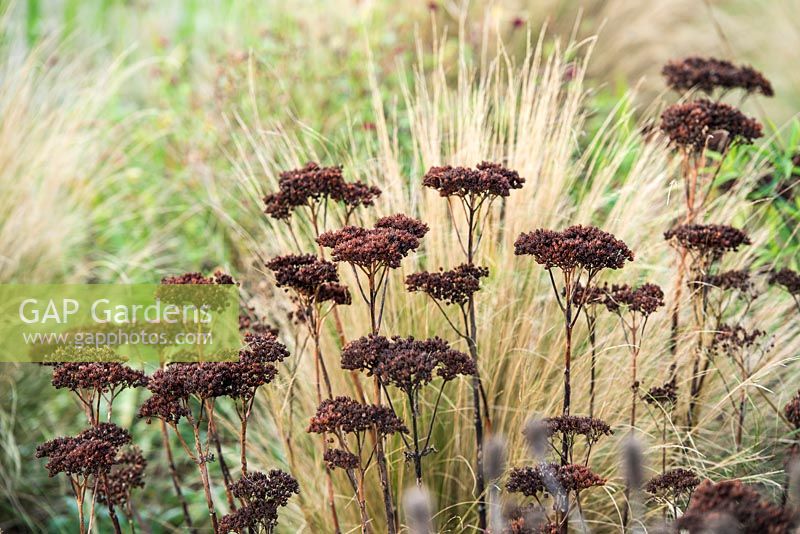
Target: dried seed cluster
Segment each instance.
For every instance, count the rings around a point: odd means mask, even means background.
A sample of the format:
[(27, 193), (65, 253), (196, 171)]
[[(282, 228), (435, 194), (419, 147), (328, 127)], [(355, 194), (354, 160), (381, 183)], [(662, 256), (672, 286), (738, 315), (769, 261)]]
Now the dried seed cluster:
[(512, 189), (521, 189), (525, 181), (518, 173), (499, 164), (484, 161), (478, 164), (476, 168), (444, 166), (430, 168), (423, 178), (423, 185), (437, 190), (442, 197), (456, 196), (460, 197), (475, 196), (507, 197)]
[(251, 529), (263, 528), (270, 533), (277, 523), (279, 508), (287, 505), (292, 495), (299, 494), (299, 486), (296, 480), (289, 474), (279, 470), (271, 470), (268, 474), (257, 472), (253, 472), (246, 474), (238, 481), (232, 484), (230, 489), (234, 496), (244, 501), (246, 505), (224, 516), (219, 522), (220, 532), (231, 532), (244, 533)]
[(592, 226), (575, 225), (561, 231), (538, 229), (532, 232), (521, 234), (515, 242), (515, 255), (532, 255), (537, 262), (549, 269), (555, 267), (568, 271), (578, 267), (595, 272), (605, 268), (614, 269), (621, 269), (626, 261), (633, 261), (633, 254), (625, 243), (610, 234)]
[(378, 376), (383, 384), (394, 386), (407, 392), (411, 392), (438, 377), (448, 381), (459, 375), (474, 375), (476, 367), (470, 356), (451, 348), (447, 342), (439, 338), (417, 340), (412, 337), (404, 338), (396, 337), (371, 336), (363, 337), (349, 343), (342, 351), (341, 365), (343, 369), (365, 371), (370, 375)]
[(677, 394), (677, 387), (674, 381), (669, 381), (662, 385), (650, 388), (644, 396), (644, 400), (649, 404), (654, 404), (659, 405), (665, 408), (671, 408), (676, 404), (678, 399)]
[(581, 416), (562, 415), (556, 417), (546, 418), (542, 421), (548, 437), (560, 434), (567, 436), (571, 439), (575, 436), (580, 435), (585, 437), (588, 443), (592, 444), (596, 442), (604, 436), (611, 436), (613, 432), (607, 423), (599, 419), (589, 417)]
[(659, 286), (651, 283), (646, 283), (636, 288), (633, 288), (627, 284), (619, 285), (613, 285), (605, 290), (606, 296), (604, 303), (608, 310), (615, 313), (625, 310), (645, 316), (648, 316), (664, 305), (664, 296), (663, 292)]
[(701, 151), (708, 145), (711, 138), (723, 131), (727, 139), (749, 144), (754, 140), (762, 136), (762, 125), (756, 120), (745, 115), (737, 109), (727, 104), (701, 99), (696, 101), (674, 104), (665, 109), (661, 116), (660, 130), (668, 136), (671, 142), (679, 146), (697, 151)]
[(294, 290), (299, 295), (315, 303), (331, 301), (341, 305), (351, 304), (351, 296), (347, 287), (339, 283), (339, 278), (335, 263), (319, 259), (312, 255), (286, 255), (277, 257), (265, 264), (274, 273), (277, 286)]
[(332, 249), (333, 261), (349, 263), (366, 268), (381, 266), (397, 268), (404, 257), (419, 247), (421, 238), (428, 232), (428, 226), (419, 220), (400, 214), (380, 218), (372, 229), (350, 226), (321, 234), (316, 241), (321, 245)]
[(784, 413), (787, 419), (796, 429), (800, 429), (800, 390), (785, 406), (784, 409)]
[(331, 469), (337, 468), (346, 470), (351, 469), (356, 469), (360, 466), (360, 461), (357, 455), (345, 450), (336, 448), (326, 449), (324, 453), (324, 460), (327, 466)]
[(589, 467), (576, 464), (561, 465), (552, 463), (538, 465), (534, 467), (513, 468), (510, 473), (506, 488), (511, 493), (521, 493), (526, 496), (536, 496), (543, 493), (557, 494), (582, 491), (591, 487), (604, 485), (607, 480), (592, 472)]
[(711, 519), (724, 515), (731, 517), (740, 525), (742, 532), (773, 534), (790, 532), (794, 523), (791, 510), (774, 505), (763, 499), (757, 491), (737, 480), (727, 480), (715, 484), (706, 479), (695, 489), (686, 512), (675, 522), (678, 528), (696, 532), (702, 531)]
[(311, 433), (360, 433), (374, 428), (378, 433), (385, 435), (401, 432), (406, 433), (408, 429), (389, 407), (381, 405), (362, 404), (348, 397), (340, 396), (335, 398), (323, 400), (311, 421), (307, 431)]
[(98, 485), (98, 501), (103, 504), (111, 503), (116, 506), (130, 502), (131, 490), (144, 487), (144, 472), (148, 463), (139, 448), (134, 446), (119, 454), (114, 465), (103, 478), (103, 482)]
[(295, 208), (310, 205), (315, 202), (328, 199), (342, 203), (350, 209), (360, 206), (371, 206), (381, 193), (379, 188), (359, 182), (348, 183), (344, 180), (341, 166), (323, 167), (314, 162), (310, 162), (301, 168), (282, 172), (279, 177), (278, 192), (264, 196), (265, 212), (271, 217), (278, 220), (288, 220)]
[(51, 477), (59, 473), (70, 475), (86, 476), (106, 473), (117, 463), (117, 454), (120, 448), (130, 442), (131, 437), (128, 431), (111, 423), (101, 423), (85, 430), (76, 436), (72, 437), (59, 437), (48, 441), (36, 448), (36, 458), (48, 458), (47, 469)]
[(465, 304), (474, 293), (480, 290), (480, 279), (489, 276), (488, 268), (466, 264), (462, 264), (451, 270), (435, 272), (422, 272), (409, 275), (406, 279), (406, 286), (409, 292), (424, 292), (436, 300), (451, 304)]
[(73, 391), (86, 390), (94, 390), (98, 392), (110, 392), (128, 388), (145, 387), (147, 383), (147, 378), (143, 372), (132, 369), (119, 363), (89, 362), (85, 363), (73, 362), (66, 362), (53, 365), (52, 385), (57, 389), (65, 388)]
[(682, 468), (675, 468), (654, 477), (647, 482), (644, 487), (645, 491), (653, 495), (660, 496), (676, 496), (684, 494), (689, 495), (701, 481), (694, 471)]
[(740, 246), (752, 244), (749, 238), (742, 230), (727, 225), (707, 224), (688, 224), (675, 227), (664, 233), (664, 238), (677, 244), (682, 247), (714, 258), (718, 258), (728, 251), (736, 251)]
[(728, 90), (733, 89), (742, 89), (748, 93), (759, 93), (769, 97), (774, 95), (771, 83), (765, 78), (763, 74), (749, 66), (737, 66), (728, 61), (711, 58), (703, 58), (694, 56), (671, 61), (663, 67), (662, 72), (668, 86), (677, 91), (686, 91), (692, 89), (697, 89), (707, 93), (711, 93), (718, 89)]
[(796, 296), (800, 296), (800, 273), (786, 268), (770, 273), (769, 283), (773, 285), (779, 285), (781, 286), (792, 295)]

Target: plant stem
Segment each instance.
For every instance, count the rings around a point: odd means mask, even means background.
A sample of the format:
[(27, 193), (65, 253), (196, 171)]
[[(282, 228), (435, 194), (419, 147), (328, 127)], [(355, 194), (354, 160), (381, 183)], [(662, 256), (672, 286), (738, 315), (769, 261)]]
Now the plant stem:
[(171, 447), (169, 437), (166, 421), (160, 420), (161, 431), (162, 435), (162, 442), (167, 456), (170, 473), (175, 493), (181, 505), (186, 525), (192, 533), (194, 530), (190, 514), (188, 509), (188, 505), (181, 489), (180, 482)]
[(194, 438), (196, 455), (196, 459), (204, 490), (205, 499), (211, 520), (214, 533), (219, 533), (217, 516), (213, 500), (207, 466), (207, 458), (202, 446), (199, 428), (199, 421), (195, 421), (193, 417), (189, 421), (192, 427)]

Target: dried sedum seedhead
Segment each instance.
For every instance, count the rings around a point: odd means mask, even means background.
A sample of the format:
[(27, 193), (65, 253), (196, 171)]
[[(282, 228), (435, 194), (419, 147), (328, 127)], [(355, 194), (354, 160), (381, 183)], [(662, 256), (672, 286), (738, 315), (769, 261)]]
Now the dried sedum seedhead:
[(472, 358), (462, 352), (452, 349), (447, 342), (439, 338), (417, 340), (412, 337), (407, 338), (395, 337), (389, 339), (382, 336), (369, 335), (350, 342), (342, 351), (342, 369), (366, 371), (369, 376), (378, 376), (384, 385), (391, 385), (410, 393), (438, 377), (450, 382), (459, 375), (474, 375), (476, 367)]
[(748, 144), (762, 136), (762, 126), (757, 120), (749, 117), (730, 105), (703, 99), (691, 102), (674, 104), (668, 107), (661, 115), (661, 131), (668, 136), (671, 142), (680, 147), (698, 152), (712, 145), (711, 139), (724, 131), (724, 137), (728, 140)]
[(701, 482), (695, 472), (691, 470), (682, 468), (675, 468), (654, 477), (647, 482), (644, 487), (645, 491), (655, 496), (659, 496), (673, 499), (685, 495), (687, 496), (694, 491), (695, 487)]
[(772, 534), (789, 534), (794, 524), (791, 510), (782, 508), (763, 499), (758, 492), (737, 480), (726, 480), (715, 484), (706, 479), (695, 489), (686, 512), (676, 522), (676, 527), (694, 532), (702, 532), (707, 526), (709, 520), (722, 515), (731, 516), (739, 525), (742, 532)]
[(308, 255), (287, 255), (277, 257), (266, 263), (266, 267), (273, 271), (277, 286), (293, 290), (302, 298), (312, 304), (330, 301), (342, 305), (351, 304), (351, 297), (347, 287), (339, 283), (339, 278), (335, 264), (307, 254)]
[(669, 61), (662, 69), (662, 73), (666, 79), (667, 85), (679, 92), (696, 89), (710, 94), (717, 89), (727, 90), (734, 89), (742, 89), (747, 93), (759, 93), (769, 97), (774, 95), (773, 89), (770, 82), (765, 78), (763, 74), (749, 66), (737, 66), (730, 62), (713, 58), (704, 58), (693, 56), (678, 60)]
[(725, 291), (738, 291), (744, 294), (755, 294), (755, 287), (750, 272), (745, 269), (740, 270), (734, 270), (726, 271), (716, 274), (708, 274), (694, 279), (689, 282), (689, 286), (700, 287), (711, 287)]
[(388, 407), (381, 405), (362, 404), (348, 397), (340, 396), (335, 398), (323, 400), (317, 409), (316, 415), (312, 417), (307, 431), (311, 433), (360, 433), (374, 428), (379, 434), (387, 435), (399, 432), (407, 433), (407, 428)]
[(130, 443), (131, 437), (128, 431), (111, 423), (101, 423), (96, 426), (90, 427), (74, 437), (61, 437), (48, 441), (36, 448), (36, 458), (49, 458), (46, 467), (51, 477), (59, 473), (64, 473), (70, 476), (87, 476), (107, 473), (115, 464), (117, 460), (117, 453), (122, 446)]
[(144, 487), (144, 472), (148, 464), (140, 449), (133, 445), (129, 450), (125, 450), (118, 455), (115, 464), (103, 478), (102, 483), (98, 485), (98, 501), (103, 504), (110, 503), (117, 506), (126, 504), (130, 502), (131, 493), (133, 489)]
[(329, 448), (324, 453), (324, 460), (329, 469), (335, 469), (337, 468), (347, 470), (352, 469), (356, 469), (360, 466), (360, 461), (357, 455), (343, 449), (335, 448)]
[(295, 209), (301, 207), (311, 207), (314, 203), (332, 200), (344, 204), (349, 212), (359, 206), (371, 206), (381, 193), (380, 189), (360, 182), (349, 183), (344, 181), (341, 166), (323, 167), (314, 162), (310, 162), (301, 168), (283, 172), (279, 176), (278, 192), (264, 196), (265, 213), (277, 220), (288, 220)]
[(621, 269), (626, 261), (633, 261), (633, 254), (625, 243), (610, 234), (592, 226), (575, 225), (561, 231), (538, 229), (532, 232), (521, 234), (515, 242), (515, 255), (532, 255), (537, 262), (549, 269), (556, 267), (568, 272), (578, 267), (585, 269), (592, 273), (605, 269)]
[(320, 245), (332, 249), (332, 259), (337, 262), (345, 262), (367, 269), (379, 267), (397, 268), (404, 257), (419, 247), (421, 238), (428, 232), (428, 226), (419, 220), (400, 214), (380, 218), (372, 229), (350, 226), (321, 234), (317, 240)]
[(673, 379), (660, 386), (655, 386), (649, 389), (643, 398), (647, 404), (658, 405), (666, 409), (670, 409), (674, 407), (678, 400), (677, 393), (677, 387)]
[(645, 283), (639, 287), (633, 288), (627, 284), (621, 285), (613, 285), (605, 290), (606, 296), (604, 303), (609, 311), (616, 313), (621, 313), (625, 311), (639, 314), (646, 317), (657, 311), (658, 308), (664, 305), (664, 296), (663, 292), (659, 286), (651, 283)]
[(604, 485), (607, 480), (592, 472), (590, 468), (586, 466), (575, 464), (560, 465), (554, 463), (540, 464), (535, 467), (512, 468), (506, 487), (509, 492), (522, 494), (530, 497), (545, 493), (556, 494), (563, 492), (579, 492), (591, 487)]
[(783, 269), (775, 271), (770, 274), (769, 281), (770, 285), (780, 285), (793, 296), (800, 296), (800, 273), (784, 267)]
[(244, 506), (226, 515), (220, 520), (219, 527), (221, 532), (232, 532), (243, 533), (261, 528), (268, 532), (272, 531), (277, 524), (279, 508), (287, 505), (292, 495), (299, 494), (299, 486), (296, 480), (289, 474), (279, 470), (271, 470), (268, 474), (257, 472), (252, 472), (245, 475), (238, 481), (231, 485), (231, 491), (234, 496), (244, 501)]
[(73, 391), (86, 390), (94, 390), (98, 392), (111, 392), (115, 393), (123, 389), (129, 388), (146, 387), (147, 379), (144, 373), (130, 368), (119, 363), (87, 362), (88, 363), (66, 362), (54, 364), (53, 369), (52, 385), (57, 389), (69, 389)]
[(614, 433), (607, 423), (599, 419), (581, 416), (562, 415), (560, 416), (542, 419), (548, 438), (560, 434), (571, 439), (579, 435), (584, 437), (590, 445), (596, 442), (604, 436), (609, 436)]
[(677, 226), (664, 233), (665, 240), (670, 241), (700, 256), (708, 257), (710, 259), (719, 259), (726, 251), (737, 251), (740, 246), (752, 244), (749, 238), (743, 231), (728, 225), (706, 224), (689, 224)]
[(462, 305), (466, 303), (471, 295), (480, 290), (480, 279), (488, 276), (489, 272), (487, 268), (466, 264), (462, 264), (451, 270), (435, 272), (422, 272), (409, 275), (406, 279), (406, 286), (409, 292), (424, 292), (434, 299), (445, 303)]
[(423, 178), (423, 185), (437, 190), (442, 197), (456, 196), (461, 197), (475, 196), (480, 197), (508, 197), (512, 189), (521, 189), (525, 181), (516, 171), (507, 168), (498, 163), (482, 162), (477, 165), (475, 169), (463, 167), (442, 166), (430, 168)]
[(796, 429), (800, 430), (800, 390), (793, 398), (790, 402), (785, 405), (784, 409), (784, 413), (787, 419)]

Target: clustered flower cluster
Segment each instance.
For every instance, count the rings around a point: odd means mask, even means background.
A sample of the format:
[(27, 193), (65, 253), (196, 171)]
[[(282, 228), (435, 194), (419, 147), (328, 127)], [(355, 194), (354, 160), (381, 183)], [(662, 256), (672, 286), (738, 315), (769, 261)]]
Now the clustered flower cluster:
[(51, 477), (63, 472), (70, 476), (80, 476), (84, 477), (106, 473), (117, 463), (117, 454), (120, 448), (130, 442), (131, 437), (128, 431), (112, 423), (100, 423), (95, 426), (90, 427), (74, 437), (61, 437), (48, 441), (37, 447), (36, 458), (49, 458), (46, 467)]
[(232, 495), (244, 503), (242, 507), (222, 517), (219, 524), (219, 531), (224, 532), (234, 532), (242, 534), (261, 528), (265, 532), (271, 533), (277, 524), (279, 508), (286, 506), (292, 495), (299, 494), (300, 489), (296, 480), (289, 474), (279, 470), (272, 470), (268, 473), (253, 472), (243, 475), (240, 480), (232, 484), (230, 488)]
[(288, 220), (295, 209), (305, 207), (315, 210), (315, 204), (329, 200), (340, 202), (346, 207), (348, 213), (360, 206), (371, 206), (381, 193), (379, 188), (359, 182), (348, 183), (344, 180), (341, 166), (323, 167), (314, 162), (310, 162), (301, 168), (283, 172), (279, 175), (278, 192), (264, 196), (265, 207), (265, 213), (275, 219), (284, 221)]
[(615, 284), (605, 290), (606, 297), (604, 303), (609, 311), (616, 313), (625, 310), (645, 316), (652, 314), (659, 308), (664, 305), (664, 294), (660, 287), (651, 283), (646, 283), (638, 287), (634, 288), (626, 284), (618, 285)]
[(633, 254), (623, 242), (612, 235), (595, 227), (576, 225), (561, 231), (538, 229), (528, 233), (523, 233), (515, 242), (515, 255), (532, 255), (537, 263), (544, 265), (547, 269), (558, 268), (565, 272), (579, 267), (590, 272), (596, 272), (602, 269), (621, 269), (626, 261), (633, 261)]
[(680, 147), (698, 152), (703, 151), (709, 144), (711, 138), (721, 132), (725, 132), (725, 137), (729, 140), (749, 144), (763, 135), (761, 124), (755, 119), (747, 116), (737, 109), (727, 104), (715, 102), (705, 99), (695, 101), (670, 105), (661, 115), (661, 131), (668, 136), (671, 142)]
[(309, 254), (302, 255), (289, 255), (276, 257), (265, 264), (274, 273), (277, 286), (295, 291), (304, 305), (317, 304), (329, 301), (341, 305), (347, 305), (351, 303), (351, 297), (348, 288), (344, 285), (339, 283), (339, 278), (335, 264), (318, 258)]
[(443, 302), (449, 305), (455, 304), (460, 305), (466, 304), (471, 296), (480, 289), (480, 279), (489, 276), (488, 268), (466, 264), (462, 264), (450, 270), (435, 272), (420, 272), (409, 275), (406, 279), (406, 287), (409, 292), (419, 292), (426, 293), (435, 300)]
[(665, 240), (672, 242), (694, 254), (702, 263), (706, 265), (721, 258), (724, 253), (730, 251), (737, 251), (740, 246), (752, 244), (746, 233), (741, 230), (731, 226), (714, 224), (688, 224), (676, 226), (664, 233)]
[(553, 463), (545, 463), (532, 467), (515, 468), (510, 471), (506, 488), (509, 492), (522, 494), (529, 497), (540, 496), (545, 493), (556, 496), (562, 496), (571, 493), (577, 494), (586, 489), (597, 486), (603, 486), (607, 480), (592, 472), (587, 466), (572, 464), (561, 465)]
[(405, 433), (409, 430), (388, 406), (363, 404), (349, 397), (340, 396), (333, 399), (324, 399), (320, 405), (314, 417), (312, 417), (307, 432), (316, 433), (331, 433), (335, 434), (362, 433), (373, 429), (380, 434), (387, 435), (399, 432)]
[(684, 92), (692, 89), (696, 89), (711, 94), (717, 89), (729, 90), (734, 89), (742, 89), (747, 93), (759, 92), (765, 96), (770, 97), (774, 94), (771, 83), (760, 72), (749, 66), (737, 66), (728, 61), (711, 58), (704, 58), (693, 56), (678, 60), (669, 61), (662, 69), (667, 85), (678, 92)]
[(474, 196), (503, 197), (509, 196), (511, 190), (522, 188), (525, 182), (516, 171), (506, 168), (499, 163), (483, 162), (478, 164), (475, 169), (464, 167), (442, 166), (430, 168), (423, 178), (423, 186), (438, 190), (441, 197), (455, 196), (460, 197)]

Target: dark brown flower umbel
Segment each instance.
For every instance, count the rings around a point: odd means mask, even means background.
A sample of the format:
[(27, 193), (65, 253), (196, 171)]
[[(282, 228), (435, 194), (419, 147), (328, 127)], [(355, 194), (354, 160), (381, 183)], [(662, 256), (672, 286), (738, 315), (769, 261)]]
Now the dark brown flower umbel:
[(316, 415), (312, 418), (307, 431), (311, 433), (359, 433), (374, 428), (378, 433), (386, 435), (398, 432), (407, 433), (407, 428), (387, 406), (378, 405), (362, 404), (348, 397), (341, 396), (333, 399), (324, 399), (317, 409)]
[(709, 143), (710, 138), (718, 132), (725, 132), (729, 140), (749, 144), (755, 139), (762, 136), (762, 126), (758, 121), (745, 115), (735, 108), (727, 104), (701, 99), (691, 102), (674, 104), (665, 109), (661, 116), (661, 131), (669, 137), (670, 141), (676, 145), (699, 152), (703, 150)]
[(633, 254), (625, 243), (610, 234), (592, 226), (575, 225), (561, 231), (538, 229), (532, 232), (521, 234), (515, 242), (515, 255), (532, 255), (538, 263), (549, 269), (557, 267), (565, 271), (580, 267), (594, 273), (604, 268), (621, 269), (626, 261), (633, 261)]
[(431, 167), (423, 179), (423, 185), (437, 190), (442, 197), (456, 196), (460, 197), (475, 196), (498, 197), (507, 197), (512, 189), (521, 189), (525, 181), (516, 171), (507, 168), (498, 163), (482, 162), (477, 165), (476, 169), (449, 166)]
[(788, 534), (793, 526), (792, 511), (788, 508), (782, 508), (763, 499), (758, 492), (737, 480), (726, 480), (715, 484), (706, 479), (697, 487), (692, 495), (689, 505), (683, 516), (677, 520), (676, 527), (694, 533), (704, 532), (709, 520), (726, 514), (738, 523), (743, 533), (762, 534)]
[(607, 480), (592, 472), (589, 467), (576, 464), (561, 465), (553, 463), (540, 464), (535, 467), (512, 468), (506, 487), (509, 492), (516, 493), (521, 493), (526, 496), (536, 496), (542, 493), (547, 493), (555, 495), (572, 492), (579, 492), (591, 487), (604, 485)]
[(324, 456), (324, 460), (330, 469), (335, 469), (337, 468), (346, 470), (351, 469), (356, 469), (360, 466), (360, 461), (357, 455), (345, 450), (336, 448), (325, 450)]
[(632, 288), (626, 284), (622, 285), (612, 285), (611, 288), (606, 290), (606, 297), (604, 302), (608, 310), (614, 313), (624, 310), (640, 314), (645, 317), (650, 315), (655, 312), (658, 308), (664, 305), (664, 296), (663, 292), (659, 286), (651, 283), (646, 283), (637, 288)]
[(785, 406), (784, 409), (784, 413), (787, 419), (796, 429), (800, 430), (800, 390)]
[(343, 203), (349, 211), (359, 206), (371, 206), (381, 193), (380, 189), (365, 184), (360, 182), (348, 183), (344, 181), (341, 166), (329, 167), (322, 167), (313, 162), (309, 162), (303, 168), (282, 172), (279, 177), (278, 192), (264, 196), (265, 213), (277, 220), (287, 220), (295, 209), (299, 207), (312, 207), (314, 203), (322, 201), (331, 200)]
[(666, 79), (667, 85), (679, 92), (695, 89), (711, 94), (717, 89), (727, 90), (734, 89), (742, 89), (748, 93), (758, 92), (769, 97), (773, 96), (773, 89), (770, 83), (763, 74), (749, 66), (737, 66), (730, 62), (713, 58), (703, 58), (694, 56), (668, 62), (662, 69), (662, 73)]
[(745, 269), (740, 270), (734, 270), (726, 271), (716, 274), (707, 274), (689, 282), (689, 286), (702, 286), (716, 288), (725, 291), (738, 291), (744, 294), (750, 294), (754, 293), (755, 288), (749, 271)]
[(428, 226), (419, 220), (400, 214), (380, 218), (372, 229), (350, 226), (321, 234), (316, 241), (321, 245), (332, 249), (333, 261), (350, 263), (363, 268), (374, 268), (378, 266), (397, 268), (404, 257), (419, 247), (421, 238), (428, 232)]
[(674, 381), (670, 381), (660, 386), (655, 386), (649, 389), (643, 398), (646, 403), (659, 405), (666, 409), (674, 407), (677, 402), (677, 388)]
[(98, 485), (98, 501), (103, 504), (123, 505), (129, 502), (131, 495), (131, 490), (144, 487), (144, 473), (147, 463), (141, 451), (138, 447), (133, 446), (128, 450), (121, 452), (117, 458), (115, 464), (104, 477), (102, 483)]
[(545, 418), (543, 421), (548, 437), (560, 434), (567, 436), (571, 439), (578, 435), (584, 436), (587, 441), (590, 445), (596, 442), (604, 436), (611, 436), (613, 432), (608, 424), (599, 419), (588, 417), (563, 415), (558, 417)]
[(124, 389), (129, 388), (146, 387), (147, 379), (144, 373), (130, 368), (119, 363), (88, 362), (89, 363), (66, 362), (53, 365), (52, 385), (57, 389), (65, 388), (73, 391), (92, 390), (99, 392), (115, 394)]
[(312, 303), (321, 303), (327, 301), (331, 301), (341, 305), (351, 304), (351, 297), (347, 287), (339, 283), (339, 278), (335, 264), (307, 254), (308, 255), (289, 255), (277, 257), (266, 263), (266, 267), (273, 271), (278, 287), (294, 290), (298, 295)]
[(101, 423), (96, 426), (90, 427), (74, 437), (61, 437), (48, 441), (36, 448), (36, 458), (49, 458), (46, 467), (51, 477), (59, 473), (70, 475), (86, 476), (106, 473), (115, 465), (119, 448), (130, 442), (131, 437), (128, 431), (111, 423)]
[(719, 259), (726, 251), (736, 251), (740, 246), (752, 244), (749, 238), (742, 230), (727, 225), (707, 224), (688, 224), (678, 226), (664, 233), (664, 238), (675, 243), (680, 246), (701, 256), (707, 256), (712, 259)]
[(445, 303), (462, 305), (466, 303), (471, 295), (480, 289), (480, 279), (488, 276), (489, 272), (487, 268), (466, 264), (462, 264), (451, 270), (435, 272), (422, 272), (409, 275), (406, 279), (406, 286), (409, 292), (424, 292), (434, 299)]
[(468, 355), (450, 348), (447, 342), (439, 338), (417, 340), (412, 337), (407, 338), (395, 337), (389, 339), (382, 336), (368, 336), (355, 340), (343, 348), (341, 362), (342, 368), (350, 370), (362, 370), (379, 377), (384, 385), (391, 385), (409, 393), (439, 377), (447, 381), (452, 380), (459, 375), (473, 375), (475, 371), (474, 361)]
[(671, 498), (690, 494), (700, 482), (694, 471), (682, 468), (675, 468), (654, 477), (646, 483), (644, 487), (645, 491), (653, 495)]
[(800, 296), (800, 273), (787, 268), (783, 268), (770, 274), (769, 283), (773, 285), (780, 285), (793, 296)]
[(257, 472), (252, 472), (245, 475), (230, 488), (234, 496), (244, 501), (245, 505), (221, 518), (219, 526), (220, 532), (232, 532), (242, 533), (261, 527), (267, 532), (271, 532), (277, 524), (279, 508), (287, 505), (292, 495), (299, 494), (299, 486), (296, 480), (289, 474), (279, 470), (271, 470), (268, 474)]

